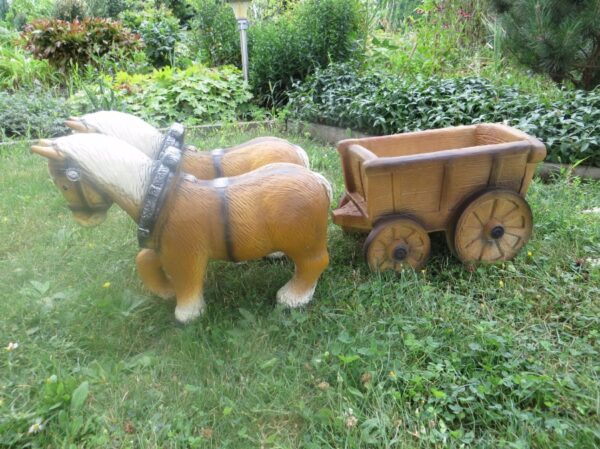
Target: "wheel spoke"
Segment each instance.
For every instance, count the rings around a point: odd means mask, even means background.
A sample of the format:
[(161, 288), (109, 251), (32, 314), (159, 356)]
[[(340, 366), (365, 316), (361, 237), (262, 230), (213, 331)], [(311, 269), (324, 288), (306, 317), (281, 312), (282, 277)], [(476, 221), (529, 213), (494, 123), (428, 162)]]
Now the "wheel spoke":
[(501, 245), (499, 240), (496, 240), (494, 241), (498, 251), (503, 259), (504, 257), (505, 259), (505, 252), (502, 250)]
[(498, 203), (498, 199), (496, 197), (493, 202), (492, 209), (488, 218), (488, 222), (494, 217), (496, 209)]

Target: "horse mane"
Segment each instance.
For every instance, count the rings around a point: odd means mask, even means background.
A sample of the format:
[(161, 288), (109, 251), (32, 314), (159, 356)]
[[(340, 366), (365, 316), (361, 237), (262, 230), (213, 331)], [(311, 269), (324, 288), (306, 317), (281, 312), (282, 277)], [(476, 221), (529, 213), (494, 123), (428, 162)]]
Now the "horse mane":
[(100, 189), (111, 196), (115, 202), (119, 203), (119, 196), (130, 204), (141, 205), (149, 179), (154, 161), (136, 148), (124, 141), (111, 136), (92, 133), (77, 133), (70, 135), (53, 139), (53, 146), (66, 157), (76, 163), (80, 168), (84, 177), (93, 182)]
[(117, 111), (99, 111), (97, 112), (83, 115), (80, 120), (87, 126), (92, 128), (98, 133), (110, 136), (117, 137), (135, 147), (151, 158), (155, 158), (159, 150), (164, 135), (157, 129), (143, 120), (133, 115)]

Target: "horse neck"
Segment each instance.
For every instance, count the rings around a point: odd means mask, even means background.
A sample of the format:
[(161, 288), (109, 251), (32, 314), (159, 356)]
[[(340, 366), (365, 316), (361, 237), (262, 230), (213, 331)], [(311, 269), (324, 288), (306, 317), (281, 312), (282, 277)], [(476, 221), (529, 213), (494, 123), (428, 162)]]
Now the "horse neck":
[(99, 160), (78, 161), (84, 170), (87, 177), (94, 183), (95, 187), (103, 192), (125, 211), (137, 222), (140, 215), (144, 197), (151, 180), (152, 167), (154, 161), (145, 157), (139, 158), (127, 158), (113, 161)]

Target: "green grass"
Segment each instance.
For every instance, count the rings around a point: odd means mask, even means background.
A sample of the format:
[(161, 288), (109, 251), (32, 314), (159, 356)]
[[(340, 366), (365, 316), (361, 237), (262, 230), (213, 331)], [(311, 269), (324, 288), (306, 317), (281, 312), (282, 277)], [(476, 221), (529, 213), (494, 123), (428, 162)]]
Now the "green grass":
[[(600, 184), (560, 179), (551, 184), (533, 183), (528, 196), (535, 216), (535, 233), (529, 245), (513, 262), (469, 270), (449, 255), (440, 236), (433, 237), (432, 257), (423, 273), (371, 275), (362, 258), (361, 239), (345, 235), (333, 224), (329, 231), (331, 264), (321, 279), (313, 302), (306, 309), (289, 311), (275, 306), (274, 295), (294, 270), (289, 261), (257, 261), (238, 264), (213, 262), (206, 283), (207, 315), (185, 328), (173, 322), (174, 304), (144, 293), (135, 271), (134, 259), (137, 249), (134, 223), (115, 207), (104, 224), (94, 229), (78, 228), (47, 173), (45, 161), (29, 153), (23, 144), (0, 148), (0, 447), (65, 448), (506, 448), (594, 448), (600, 444), (599, 398), (600, 272), (584, 259), (600, 257), (600, 219), (582, 210), (600, 206)], [(336, 198), (343, 192), (341, 172), (335, 151), (300, 136), (287, 136), (307, 149), (315, 167), (335, 182)], [(193, 140), (200, 148), (212, 148), (244, 141), (257, 134), (228, 131), (223, 138), (215, 135)], [(44, 426), (40, 432), (27, 434), (38, 418)], [(19, 343), (17, 350), (5, 350), (10, 341)]]

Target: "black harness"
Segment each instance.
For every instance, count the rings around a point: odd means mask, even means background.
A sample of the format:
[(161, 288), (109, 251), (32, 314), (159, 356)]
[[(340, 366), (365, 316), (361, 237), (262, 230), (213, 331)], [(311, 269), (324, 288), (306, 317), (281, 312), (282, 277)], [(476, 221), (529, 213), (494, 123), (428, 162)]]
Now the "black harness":
[(142, 208), (138, 225), (137, 235), (139, 246), (143, 248), (147, 247), (150, 238), (160, 211), (165, 199), (167, 191), (172, 179), (178, 171), (181, 162), (184, 134), (184, 129), (182, 125), (175, 123), (169, 129), (164, 138), (159, 151), (158, 157), (153, 166), (151, 177), (151, 182), (145, 194), (142, 204)]

